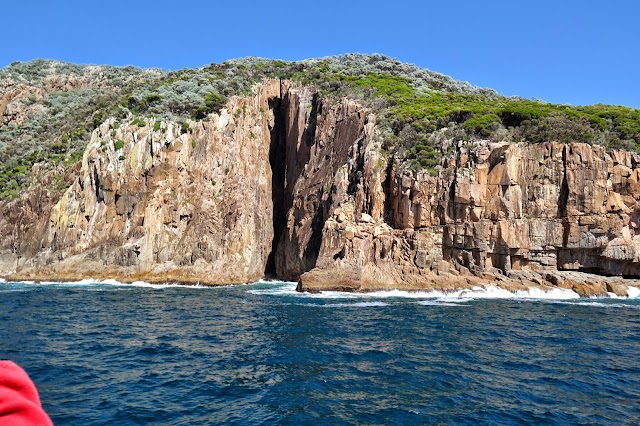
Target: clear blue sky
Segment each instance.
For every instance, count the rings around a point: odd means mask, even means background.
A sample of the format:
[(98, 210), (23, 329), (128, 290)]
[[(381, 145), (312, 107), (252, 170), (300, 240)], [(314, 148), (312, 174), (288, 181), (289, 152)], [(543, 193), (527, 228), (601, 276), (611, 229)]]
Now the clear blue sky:
[(639, 2), (628, 0), (590, 1), (559, 0), (515, 1), (416, 1), (396, 0), (383, 2), (351, 0), (295, 1), (161, 1), (54, 1), (6, 0), (2, 6), (2, 41), (0, 45), (0, 67), (17, 60), (44, 58), (83, 63), (126, 65), (172, 69), (197, 66), (244, 56), (257, 56), (293, 60), (352, 52), (381, 53), (481, 86), (493, 88), (503, 94), (539, 98), (550, 102), (578, 104), (606, 103), (640, 107), (640, 57)]

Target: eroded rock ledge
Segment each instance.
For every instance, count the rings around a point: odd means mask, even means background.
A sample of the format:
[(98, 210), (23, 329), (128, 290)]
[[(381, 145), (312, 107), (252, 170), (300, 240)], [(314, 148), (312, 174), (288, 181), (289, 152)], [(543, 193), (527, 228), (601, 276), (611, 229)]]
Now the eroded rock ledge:
[(381, 136), (374, 116), (353, 101), (327, 102), (312, 89), (291, 87), (290, 83), (273, 80), (256, 87), (253, 97), (235, 98), (219, 113), (202, 122), (177, 123), (138, 119), (121, 123), (111, 119), (95, 130), (72, 185), (58, 201), (36, 186), (16, 202), (0, 206), (0, 275), (13, 279), (49, 280), (53, 279), (114, 278), (125, 281), (175, 282), (220, 284), (250, 282), (267, 275), (298, 281), (301, 291), (333, 289), (360, 291), (387, 289), (458, 289), (490, 284), (513, 290), (534, 287), (571, 289), (582, 295), (627, 294), (627, 285), (640, 286), (639, 281), (627, 279), (640, 276), (640, 169), (637, 155), (584, 144), (493, 144), (486, 142), (457, 149), (439, 176), (403, 170), (399, 161), (381, 156)]

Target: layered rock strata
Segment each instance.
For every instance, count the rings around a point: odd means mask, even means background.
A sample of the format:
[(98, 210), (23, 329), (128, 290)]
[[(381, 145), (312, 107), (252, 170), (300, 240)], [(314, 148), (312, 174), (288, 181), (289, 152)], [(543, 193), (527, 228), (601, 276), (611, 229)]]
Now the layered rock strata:
[(96, 129), (70, 186), (58, 201), (36, 186), (17, 201), (0, 206), (0, 274), (9, 278), (42, 280), (94, 278), (220, 284), (254, 281), (266, 275), (298, 281), (301, 290), (452, 289), (491, 285), (517, 290), (531, 287), (572, 289), (582, 295), (627, 294), (627, 285), (640, 286), (638, 282), (622, 278), (640, 276), (640, 161), (636, 154), (577, 143), (507, 144), (480, 143), (458, 147), (437, 175), (406, 169), (398, 160), (381, 155), (382, 137), (374, 116), (352, 100), (326, 101), (310, 88), (293, 88), (289, 83), (273, 80), (256, 87), (253, 96), (232, 99), (222, 111), (201, 122), (176, 123), (137, 118), (121, 122), (111, 119)]

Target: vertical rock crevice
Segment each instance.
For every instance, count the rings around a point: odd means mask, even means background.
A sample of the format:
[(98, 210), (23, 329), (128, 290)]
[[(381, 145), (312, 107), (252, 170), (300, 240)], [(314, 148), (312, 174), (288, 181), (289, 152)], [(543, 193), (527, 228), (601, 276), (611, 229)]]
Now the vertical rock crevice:
[(287, 209), (285, 205), (286, 155), (286, 129), (285, 122), (286, 112), (283, 106), (284, 103), (282, 98), (273, 98), (268, 101), (270, 110), (274, 113), (274, 122), (270, 132), (269, 162), (272, 174), (272, 187), (273, 217), (273, 238), (270, 252), (265, 269), (265, 276), (275, 278), (276, 276), (276, 260), (277, 248), (282, 234), (286, 225), (286, 217)]
[[(300, 217), (306, 215), (308, 204), (316, 196), (306, 190), (301, 191), (298, 183), (302, 176), (313, 181), (317, 180), (316, 172), (311, 176), (306, 176), (305, 171), (313, 156), (313, 150), (317, 149), (316, 130), (319, 113), (323, 107), (317, 93), (302, 92), (286, 90), (280, 93), (280, 97), (269, 99), (269, 106), (274, 118), (270, 136), (269, 160), (272, 173), (273, 235), (271, 250), (265, 269), (265, 276), (290, 280), (297, 279), (297, 274), (304, 272), (314, 266), (321, 240), (321, 233), (324, 222), (324, 215), (321, 208), (315, 209), (310, 231), (312, 238), (306, 244), (301, 242), (300, 229), (288, 229), (287, 225), (293, 217), (298, 224)], [(301, 268), (297, 273), (290, 272)]]
[(101, 184), (100, 179), (97, 168), (94, 164), (93, 177), (93, 179), (95, 187), (96, 201), (98, 203), (100, 203), (104, 201), (104, 197), (102, 196), (101, 189)]

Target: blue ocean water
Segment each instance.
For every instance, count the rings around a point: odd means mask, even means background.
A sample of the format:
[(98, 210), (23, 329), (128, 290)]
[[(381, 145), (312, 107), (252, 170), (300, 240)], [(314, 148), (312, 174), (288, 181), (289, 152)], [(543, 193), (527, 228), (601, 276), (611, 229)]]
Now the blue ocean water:
[(0, 283), (0, 358), (14, 360), (24, 367), (38, 386), (43, 404), (56, 425), (359, 424), (637, 424), (640, 418), (640, 299), (573, 299), (563, 300), (448, 298), (398, 292), (363, 295), (328, 293), (317, 295), (296, 294), (292, 283), (273, 282), (220, 288), (168, 287), (106, 283), (62, 284)]

